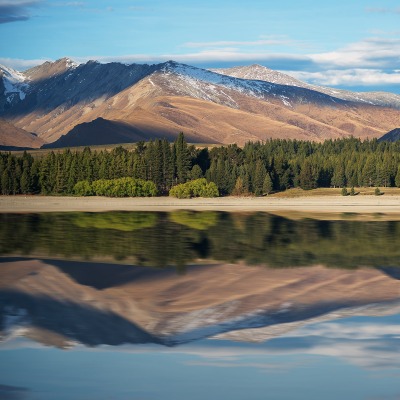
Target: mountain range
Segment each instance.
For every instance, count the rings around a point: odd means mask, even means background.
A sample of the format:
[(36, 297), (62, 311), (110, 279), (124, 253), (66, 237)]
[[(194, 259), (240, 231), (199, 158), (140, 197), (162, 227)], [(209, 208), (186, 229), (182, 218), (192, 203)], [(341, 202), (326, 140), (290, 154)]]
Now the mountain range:
[(400, 119), (400, 95), (381, 92), (359, 93), (307, 84), (287, 75), (259, 65), (209, 70), (194, 67), (170, 61), (161, 64), (149, 65), (113, 63), (104, 64), (94, 61), (78, 64), (66, 57), (54, 62), (47, 62), (22, 73), (0, 65), (0, 144), (1, 148), (14, 147), (59, 147), (132, 142), (162, 137), (172, 140), (182, 131), (192, 143), (236, 143), (241, 145), (250, 140), (266, 140), (270, 138), (281, 138), (320, 141), (351, 136), (366, 138), (377, 138), (398, 127)]

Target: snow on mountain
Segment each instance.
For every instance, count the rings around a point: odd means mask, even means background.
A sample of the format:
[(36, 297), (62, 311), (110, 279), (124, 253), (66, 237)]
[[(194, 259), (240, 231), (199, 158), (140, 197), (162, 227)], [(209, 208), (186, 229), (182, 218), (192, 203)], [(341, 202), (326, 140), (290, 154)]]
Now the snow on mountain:
[(239, 67), (235, 67), (224, 69), (211, 69), (211, 71), (221, 74), (235, 77), (243, 79), (256, 80), (264, 81), (269, 82), (276, 84), (292, 86), (301, 87), (305, 87), (308, 85), (290, 76), (268, 68), (258, 64), (252, 64), (254, 65)]
[(249, 81), (217, 73), (207, 70), (183, 64), (177, 63), (173, 61), (168, 61), (160, 70), (167, 75), (174, 74), (181, 80), (193, 87), (194, 91), (200, 91), (204, 96), (195, 96), (207, 100), (217, 90), (216, 86), (223, 86), (248, 95), (259, 98), (263, 97), (265, 93), (271, 90), (273, 85), (267, 82)]
[(212, 69), (211, 71), (222, 74), (243, 79), (258, 80), (283, 85), (299, 87), (319, 92), (342, 100), (361, 103), (387, 107), (391, 107), (400, 109), (400, 95), (386, 92), (353, 92), (345, 90), (309, 84), (296, 79), (288, 75), (257, 64), (255, 64), (248, 66), (242, 66), (223, 69)]
[(26, 95), (27, 90), (29, 89), (29, 85), (26, 81), (26, 78), (23, 73), (17, 71), (11, 68), (0, 65), (0, 77), (2, 77), (5, 90), (4, 89), (4, 94), (8, 103), (11, 103), (15, 101), (15, 97), (18, 96), (19, 100), (24, 100)]
[[(257, 65), (219, 70), (207, 70), (171, 61), (152, 65), (142, 64), (100, 63), (94, 60), (79, 65), (67, 57), (53, 62), (47, 62), (21, 73), (7, 69), (0, 69), (0, 115), (17, 127), (36, 134), (47, 143), (55, 142), (63, 135), (69, 134), (76, 126), (94, 121), (99, 118), (126, 124), (144, 137), (151, 133), (173, 137), (176, 132), (183, 131), (195, 141), (223, 143), (244, 143), (249, 140), (261, 140), (278, 137), (314, 140), (322, 140), (352, 135), (356, 137), (378, 137), (397, 126), (400, 104), (400, 96), (389, 93), (355, 93), (310, 85), (279, 72)], [(384, 111), (375, 105), (387, 107)]]
[[(267, 80), (267, 76), (261, 74), (261, 66), (258, 66), (258, 73), (250, 78), (250, 72), (247, 74), (238, 74), (238, 76), (228, 75), (224, 73), (227, 70), (207, 70), (170, 61), (162, 65), (160, 71), (166, 76), (174, 75), (177, 79), (171, 79), (167, 85), (177, 93), (189, 95), (204, 100), (222, 103), (231, 107), (238, 108), (235, 100), (221, 89), (225, 88), (247, 96), (263, 100), (277, 100), (286, 107), (291, 107), (294, 100), (304, 102), (307, 97), (315, 99), (323, 103), (335, 104), (337, 99), (323, 93), (295, 84), (290, 85), (287, 79), (279, 79), (279, 72), (268, 70), (275, 74), (275, 79), (271, 79)], [(216, 101), (217, 99), (221, 100), (221, 96), (225, 98), (225, 101)], [(264, 79), (256, 79), (263, 75)], [(269, 77), (273, 76), (269, 73)]]

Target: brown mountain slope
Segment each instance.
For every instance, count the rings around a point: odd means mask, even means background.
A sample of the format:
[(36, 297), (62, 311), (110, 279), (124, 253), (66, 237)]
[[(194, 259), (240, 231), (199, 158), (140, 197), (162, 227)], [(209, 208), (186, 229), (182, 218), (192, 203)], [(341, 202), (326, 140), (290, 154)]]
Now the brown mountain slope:
[(0, 118), (0, 149), (15, 148), (19, 147), (26, 148), (39, 148), (44, 144), (43, 140), (35, 135), (28, 132), (22, 129), (16, 127), (7, 121)]
[[(307, 87), (296, 86), (292, 81), (286, 84), (236, 78), (172, 62), (152, 66), (146, 65), (100, 64), (92, 61), (82, 65), (74, 65), (68, 60), (60, 60), (55, 63), (48, 63), (27, 72), (30, 84), (25, 98), (5, 112), (5, 116), (17, 126), (36, 133), (46, 142), (54, 142), (64, 135), (63, 139), (55, 145), (70, 145), (101, 144), (96, 141), (115, 143), (121, 141), (132, 141), (136, 138), (166, 137), (171, 140), (182, 130), (190, 141), (210, 143), (234, 143), (242, 144), (250, 140), (264, 140), (277, 137), (316, 140), (353, 136), (364, 138), (378, 137), (397, 126), (400, 116), (400, 110), (395, 107), (383, 107), (363, 100), (357, 101), (357, 96), (353, 95), (346, 99), (334, 97), (332, 93), (322, 93)], [(97, 124), (83, 125), (99, 118), (110, 121), (115, 129), (105, 129), (96, 133), (91, 128)], [(78, 125), (79, 136), (73, 129)], [(131, 133), (126, 137), (127, 130)]]
[(107, 100), (94, 102), (79, 109), (73, 108), (50, 120), (46, 115), (36, 122), (36, 129), (45, 130), (54, 124), (54, 120), (58, 121), (56, 130), (52, 129), (42, 133), (43, 138), (50, 140), (61, 132), (69, 137), (68, 129), (75, 123), (81, 123), (101, 117), (113, 121), (124, 122), (136, 131), (141, 132), (144, 138), (162, 137), (173, 138), (182, 130), (190, 141), (212, 143), (237, 143), (241, 145), (250, 140), (265, 140), (269, 138), (284, 138), (322, 141), (328, 138), (338, 138), (352, 135), (363, 138), (380, 137), (385, 126), (392, 126), (399, 117), (399, 110), (353, 104), (351, 108), (343, 106), (334, 107), (315, 104), (297, 104), (289, 107), (282, 103), (280, 99), (263, 100), (227, 89), (220, 89), (234, 105), (226, 104), (226, 98), (217, 97), (210, 101), (203, 98), (179, 95), (179, 89), (171, 88), (164, 75), (157, 73)]

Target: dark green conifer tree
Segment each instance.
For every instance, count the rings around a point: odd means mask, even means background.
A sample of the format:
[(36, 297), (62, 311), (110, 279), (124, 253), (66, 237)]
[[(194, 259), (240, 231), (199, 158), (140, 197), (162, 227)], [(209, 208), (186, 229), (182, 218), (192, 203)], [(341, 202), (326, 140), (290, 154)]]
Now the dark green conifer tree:
[(189, 174), (191, 167), (191, 158), (187, 143), (185, 139), (184, 134), (181, 132), (174, 143), (175, 162), (176, 174), (176, 182), (179, 184), (184, 183), (188, 180)]

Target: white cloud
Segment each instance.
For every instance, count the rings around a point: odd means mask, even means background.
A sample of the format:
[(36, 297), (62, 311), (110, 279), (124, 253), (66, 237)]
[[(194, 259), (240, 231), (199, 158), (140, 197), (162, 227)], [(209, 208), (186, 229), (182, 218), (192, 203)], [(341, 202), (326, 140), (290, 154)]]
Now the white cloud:
[(135, 62), (139, 63), (156, 63), (171, 60), (184, 63), (210, 63), (211, 67), (213, 63), (220, 62), (250, 62), (263, 60), (265, 63), (272, 62), (311, 62), (310, 58), (306, 56), (290, 54), (257, 52), (252, 52), (244, 53), (232, 48), (224, 48), (216, 50), (209, 50), (183, 54), (172, 54), (155, 55), (137, 54), (118, 56), (100, 56), (78, 57), (70, 57), (79, 62), (85, 62), (91, 59), (103, 62), (113, 62), (131, 63)]
[(397, 69), (390, 73), (381, 70), (373, 69), (337, 69), (335, 70), (328, 70), (321, 72), (291, 71), (286, 71), (284, 72), (300, 80), (315, 84), (331, 86), (364, 86), (395, 85), (400, 85), (400, 73)]
[(367, 68), (371, 67), (378, 68), (396, 68), (400, 63), (400, 39), (370, 38), (362, 41), (350, 44), (345, 47), (335, 51), (316, 54), (310, 54), (309, 56), (317, 65), (335, 67), (360, 68)]
[[(400, 39), (391, 39), (379, 37), (365, 39), (330, 52), (301, 54), (287, 52), (268, 52), (260, 48), (259, 51), (254, 51), (254, 46), (270, 43), (294, 43), (290, 39), (283, 37), (264, 37), (254, 41), (189, 42), (183, 45), (196, 50), (181, 54), (168, 53), (156, 55), (144, 54), (136, 54), (117, 56), (104, 56), (70, 57), (76, 61), (83, 62), (93, 59), (104, 63), (108, 62), (137, 63), (158, 63), (173, 60), (188, 64), (215, 67), (222, 64), (229, 65), (259, 63), (274, 69), (283, 71), (297, 78), (311, 83), (330, 86), (376, 86), (400, 85), (400, 72), (398, 71), (400, 63)], [(20, 70), (28, 68), (46, 61), (45, 59), (33, 60), (11, 59), (1, 58), (0, 63)], [(239, 50), (233, 46), (240, 46)], [(208, 45), (210, 49), (205, 49)]]
[(21, 71), (28, 69), (41, 64), (47, 61), (52, 61), (52, 60), (44, 58), (40, 59), (32, 59), (28, 60), (26, 59), (4, 58), (0, 58), (0, 64)]

